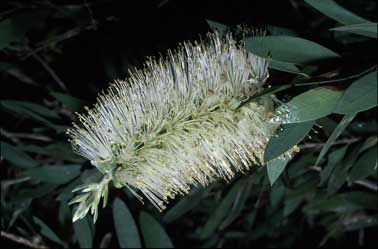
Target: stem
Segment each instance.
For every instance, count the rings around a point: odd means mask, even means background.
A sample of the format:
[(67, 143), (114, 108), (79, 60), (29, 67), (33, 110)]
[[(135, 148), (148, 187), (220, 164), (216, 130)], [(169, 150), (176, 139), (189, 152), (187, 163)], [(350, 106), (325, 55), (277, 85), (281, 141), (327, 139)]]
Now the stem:
[(10, 233), (4, 232), (6, 231), (1, 231), (1, 237), (3, 237), (13, 241), (16, 243), (21, 244), (28, 247), (32, 248), (41, 249), (46, 249), (49, 248), (43, 245), (37, 244), (31, 241), (19, 236)]
[(274, 93), (280, 92), (293, 87), (307, 86), (314, 85), (325, 84), (332, 83), (349, 80), (351, 79), (358, 78), (377, 68), (377, 65), (375, 65), (360, 73), (349, 76), (342, 78), (337, 79), (320, 81), (308, 82), (293, 83), (282, 85), (272, 89), (268, 89), (267, 91), (262, 92), (243, 101), (241, 103), (237, 108), (238, 109), (244, 105), (256, 100), (264, 96), (269, 95), (276, 94)]

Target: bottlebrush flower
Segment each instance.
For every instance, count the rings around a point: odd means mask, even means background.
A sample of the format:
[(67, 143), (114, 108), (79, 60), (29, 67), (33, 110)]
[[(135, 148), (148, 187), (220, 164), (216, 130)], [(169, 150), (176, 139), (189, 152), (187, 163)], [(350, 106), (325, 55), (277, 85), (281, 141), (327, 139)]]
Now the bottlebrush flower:
[(273, 110), (272, 98), (268, 97), (254, 102), (244, 102), (261, 91), (268, 76), (268, 62), (264, 59), (248, 53), (242, 45), (236, 43), (231, 36), (221, 37), (217, 34), (209, 34), (203, 42), (185, 43), (175, 51), (169, 51), (166, 58), (149, 58), (143, 69), (132, 72), (128, 79), (115, 81), (106, 92), (100, 95), (97, 104), (84, 115), (79, 115), (80, 125), (74, 124), (73, 128), (68, 130), (74, 150), (79, 154), (85, 157), (104, 174), (103, 181), (79, 187), (82, 193), (70, 202), (79, 204), (73, 219), (76, 220), (85, 216), (89, 210), (97, 219), (97, 206), (103, 196), (105, 206), (108, 190), (108, 184), (111, 180), (116, 187), (126, 186), (140, 198), (134, 190), (139, 190), (158, 210), (163, 210), (167, 202), (178, 194), (184, 195), (194, 186), (200, 185), (205, 186), (219, 178), (229, 180), (238, 172), (245, 172), (253, 165), (262, 165), (264, 150), (269, 139), (279, 125), (268, 121)]

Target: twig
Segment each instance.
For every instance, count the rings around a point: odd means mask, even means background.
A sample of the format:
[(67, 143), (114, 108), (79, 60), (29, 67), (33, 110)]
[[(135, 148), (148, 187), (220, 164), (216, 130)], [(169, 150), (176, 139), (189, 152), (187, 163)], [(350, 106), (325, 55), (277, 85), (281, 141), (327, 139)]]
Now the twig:
[[(356, 142), (361, 140), (361, 138), (355, 137), (357, 138), (342, 139), (337, 141), (333, 143), (333, 145), (346, 144), (348, 144)], [(321, 147), (325, 145), (325, 143), (304, 143), (306, 144), (299, 145), (297, 146), (301, 149), (314, 148)]]
[(377, 184), (367, 180), (357, 180), (359, 181), (355, 181), (354, 183), (365, 187), (369, 189), (377, 192), (378, 190), (378, 186)]
[(16, 179), (8, 180), (2, 180), (1, 183), (1, 190), (5, 190), (10, 186), (16, 184), (22, 183), (23, 182), (28, 181), (32, 178), (28, 177), (25, 177)]
[(110, 233), (106, 233), (102, 239), (100, 243), (99, 249), (100, 248), (108, 248), (110, 244), (112, 238), (112, 234), (109, 232)]
[[(369, 189), (377, 192), (378, 191), (378, 187), (377, 183), (371, 182), (373, 181), (363, 180), (357, 180), (359, 181), (354, 181), (353, 183), (358, 185), (363, 186)], [(321, 172), (322, 170), (322, 168), (317, 166), (312, 166), (308, 169), (318, 172)]]
[(315, 85), (319, 85), (323, 84), (334, 83), (348, 80), (358, 78), (372, 71), (377, 69), (377, 65), (375, 65), (360, 73), (337, 79), (320, 81), (306, 82), (302, 82), (296, 83), (286, 84), (273, 88), (269, 88), (269, 89), (251, 97), (241, 102), (237, 108), (238, 109), (245, 105), (262, 97), (268, 95), (270, 95), (286, 90), (290, 88), (297, 87)]
[(33, 140), (37, 140), (45, 142), (49, 142), (53, 140), (49, 137), (41, 135), (25, 133), (14, 133), (7, 131), (2, 128), (0, 130), (2, 135), (3, 135), (11, 140), (15, 143), (19, 143), (20, 142), (19, 138), (29, 139)]
[(3, 237), (13, 241), (19, 244), (21, 244), (31, 248), (42, 249), (47, 249), (49, 248), (43, 245), (37, 244), (31, 241), (16, 235), (10, 233), (4, 232), (6, 231), (1, 231), (1, 237)]
[(68, 92), (68, 90), (65, 85), (64, 83), (58, 76), (50, 66), (36, 53), (33, 53), (32, 56), (34, 58), (40, 63), (51, 76), (65, 92)]
[(50, 45), (54, 43), (58, 43), (71, 38), (77, 35), (79, 35), (82, 30), (87, 29), (85, 30), (95, 29), (97, 26), (97, 24), (95, 24), (91, 23), (90, 25), (84, 26), (74, 28), (62, 34), (46, 40), (38, 43), (36, 48), (31, 51), (22, 58), (23, 59), (25, 59), (40, 51), (44, 49)]
[(93, 12), (88, 3), (86, 0), (82, 0), (84, 1), (84, 5), (87, 9), (91, 20), (91, 22), (95, 30), (97, 29), (97, 24), (94, 18)]

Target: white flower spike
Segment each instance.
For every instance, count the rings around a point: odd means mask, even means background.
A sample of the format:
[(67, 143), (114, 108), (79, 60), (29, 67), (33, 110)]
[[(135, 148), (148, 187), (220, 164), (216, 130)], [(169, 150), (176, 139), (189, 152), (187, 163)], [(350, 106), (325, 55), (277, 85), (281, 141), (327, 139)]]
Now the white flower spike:
[(268, 77), (268, 62), (264, 59), (250, 54), (229, 35), (222, 37), (215, 33), (207, 36), (205, 41), (197, 43), (185, 43), (177, 50), (168, 52), (167, 58), (154, 59), (150, 58), (143, 69), (132, 73), (130, 77), (124, 81), (115, 81), (104, 94), (100, 95), (97, 104), (84, 115), (79, 115), (80, 125), (75, 125), (68, 132), (75, 151), (86, 158), (105, 175), (101, 182), (80, 187), (82, 194), (76, 197), (71, 203), (79, 203), (73, 220), (84, 217), (89, 210), (97, 218), (97, 207), (102, 196), (105, 204), (110, 180), (117, 187), (126, 186), (140, 198), (132, 189), (138, 189), (158, 210), (163, 210), (169, 198), (173, 199), (178, 194), (186, 194), (192, 186), (200, 185), (205, 186), (219, 178), (229, 180), (238, 172), (245, 172), (253, 165), (263, 165), (263, 154), (268, 141), (278, 128), (278, 124), (268, 122), (272, 112), (272, 99), (268, 97), (258, 102), (251, 102), (241, 105), (247, 99), (261, 92), (264, 83)]

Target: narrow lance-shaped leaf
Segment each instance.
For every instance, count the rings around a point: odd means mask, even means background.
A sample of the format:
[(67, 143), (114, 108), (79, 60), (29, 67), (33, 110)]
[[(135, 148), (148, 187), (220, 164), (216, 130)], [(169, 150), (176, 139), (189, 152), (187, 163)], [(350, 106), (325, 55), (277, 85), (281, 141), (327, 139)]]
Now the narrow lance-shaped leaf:
[(291, 63), (274, 60), (270, 60), (270, 62), (269, 67), (273, 69), (285, 72), (290, 73), (301, 75), (305, 77), (308, 77), (308, 75), (301, 71), (295, 64)]
[(318, 165), (321, 160), (328, 151), (331, 146), (333, 145), (336, 140), (340, 135), (343, 131), (354, 118), (357, 115), (355, 114), (351, 114), (344, 116), (331, 135), (328, 139), (323, 147), (315, 164), (316, 165)]
[(321, 170), (320, 175), (320, 184), (318, 185), (322, 185), (326, 183), (331, 175), (333, 171), (338, 164), (344, 157), (348, 148), (348, 146), (344, 146), (344, 147), (337, 149), (328, 154), (328, 161), (326, 166)]
[(80, 248), (92, 248), (93, 244), (94, 231), (93, 230), (91, 222), (88, 217), (79, 220), (73, 223), (73, 226), (76, 238), (79, 243)]
[(66, 183), (78, 176), (80, 172), (81, 165), (73, 165), (68, 164), (64, 165), (48, 165), (40, 167), (36, 167), (22, 172), (26, 175), (34, 179), (49, 183), (62, 184)]
[(342, 95), (341, 91), (321, 87), (319, 88), (312, 89), (294, 97), (292, 100), (287, 103), (282, 105), (276, 109), (275, 115), (272, 120), (272, 122), (284, 124), (291, 123), (297, 123), (315, 120), (328, 115), (332, 113), (335, 109), (338, 104), (338, 102)]
[(336, 3), (335, 1), (331, 0), (305, 0), (305, 2), (313, 7), (325, 15), (333, 19), (342, 24), (348, 25), (353, 24), (363, 23), (369, 21), (353, 13)]
[(133, 217), (129, 210), (123, 201), (116, 197), (113, 204), (113, 218), (116, 232), (119, 245), (122, 248), (141, 248), (141, 243), (139, 235), (138, 230)]
[(311, 129), (314, 124), (314, 121), (309, 121), (307, 122), (292, 124), (283, 125), (282, 130), (276, 136), (272, 136), (269, 141), (266, 147), (264, 155), (264, 161), (267, 162), (285, 153), (291, 148), (300, 142), (308, 133)]
[(266, 168), (267, 168), (267, 172), (270, 184), (273, 185), (280, 175), (281, 175), (285, 168), (287, 164), (290, 159), (288, 158), (277, 158), (268, 162)]
[(1, 142), (0, 147), (1, 145), (1, 157), (7, 160), (13, 165), (20, 168), (31, 168), (37, 166), (39, 163), (16, 147), (4, 142)]
[(239, 215), (245, 207), (246, 202), (249, 196), (250, 196), (251, 188), (253, 182), (250, 177), (245, 177), (245, 178), (238, 180), (241, 182), (242, 188), (237, 194), (234, 201), (232, 206), (229, 210), (229, 213), (220, 225), (219, 228), (222, 229), (226, 228), (228, 226), (233, 223), (233, 222)]
[(149, 214), (145, 212), (141, 212), (139, 219), (141, 231), (142, 231), (144, 242), (145, 247), (148, 248), (173, 248), (173, 245), (169, 237), (162, 226)]
[(340, 56), (331, 50), (311, 41), (297, 37), (287, 36), (261, 36), (259, 37), (249, 37), (244, 39), (246, 45), (246, 49), (250, 52), (257, 55), (265, 58), (270, 57), (274, 60), (291, 63), (304, 64), (316, 61), (327, 59), (336, 58)]
[(2, 100), (2, 106), (7, 109), (13, 112), (21, 114), (38, 115), (40, 115), (49, 118), (59, 118), (58, 114), (55, 112), (41, 105), (34, 103), (25, 101), (7, 100)]
[(50, 95), (51, 95), (69, 109), (73, 111), (80, 111), (84, 103), (83, 101), (75, 97), (65, 94), (57, 92), (51, 92)]
[(344, 32), (348, 32), (357, 34), (368, 37), (373, 38), (377, 38), (377, 23), (369, 22), (367, 23), (355, 24), (343, 26), (338, 27), (330, 29), (332, 31)]
[(65, 247), (68, 245), (58, 237), (55, 232), (40, 219), (36, 217), (33, 217), (33, 221), (39, 226), (40, 226), (42, 235), (43, 235), (52, 241), (61, 245)]
[(164, 223), (169, 223), (179, 218), (197, 206), (203, 198), (205, 196), (210, 192), (211, 188), (211, 186), (205, 188), (195, 189), (187, 196), (183, 197), (180, 201), (168, 210), (163, 219)]
[(378, 152), (377, 150), (377, 146), (376, 146), (363, 153), (362, 155), (354, 164), (352, 169), (349, 175), (349, 181), (352, 182), (363, 179), (371, 175), (377, 174), (377, 156)]
[(218, 32), (220, 33), (218, 34), (225, 35), (228, 29), (228, 26), (221, 23), (210, 20), (206, 20), (211, 29)]
[(349, 114), (367, 110), (376, 106), (377, 106), (378, 91), (377, 84), (377, 71), (374, 71), (358, 79), (351, 84), (345, 91), (343, 95), (340, 99), (338, 104), (335, 110), (336, 113), (343, 114)]
[(226, 217), (232, 205), (237, 197), (239, 192), (241, 192), (244, 186), (244, 181), (238, 180), (232, 187), (228, 192), (219, 205), (212, 214), (207, 221), (202, 230), (201, 235), (201, 239), (206, 239), (210, 237), (216, 230), (221, 223)]

